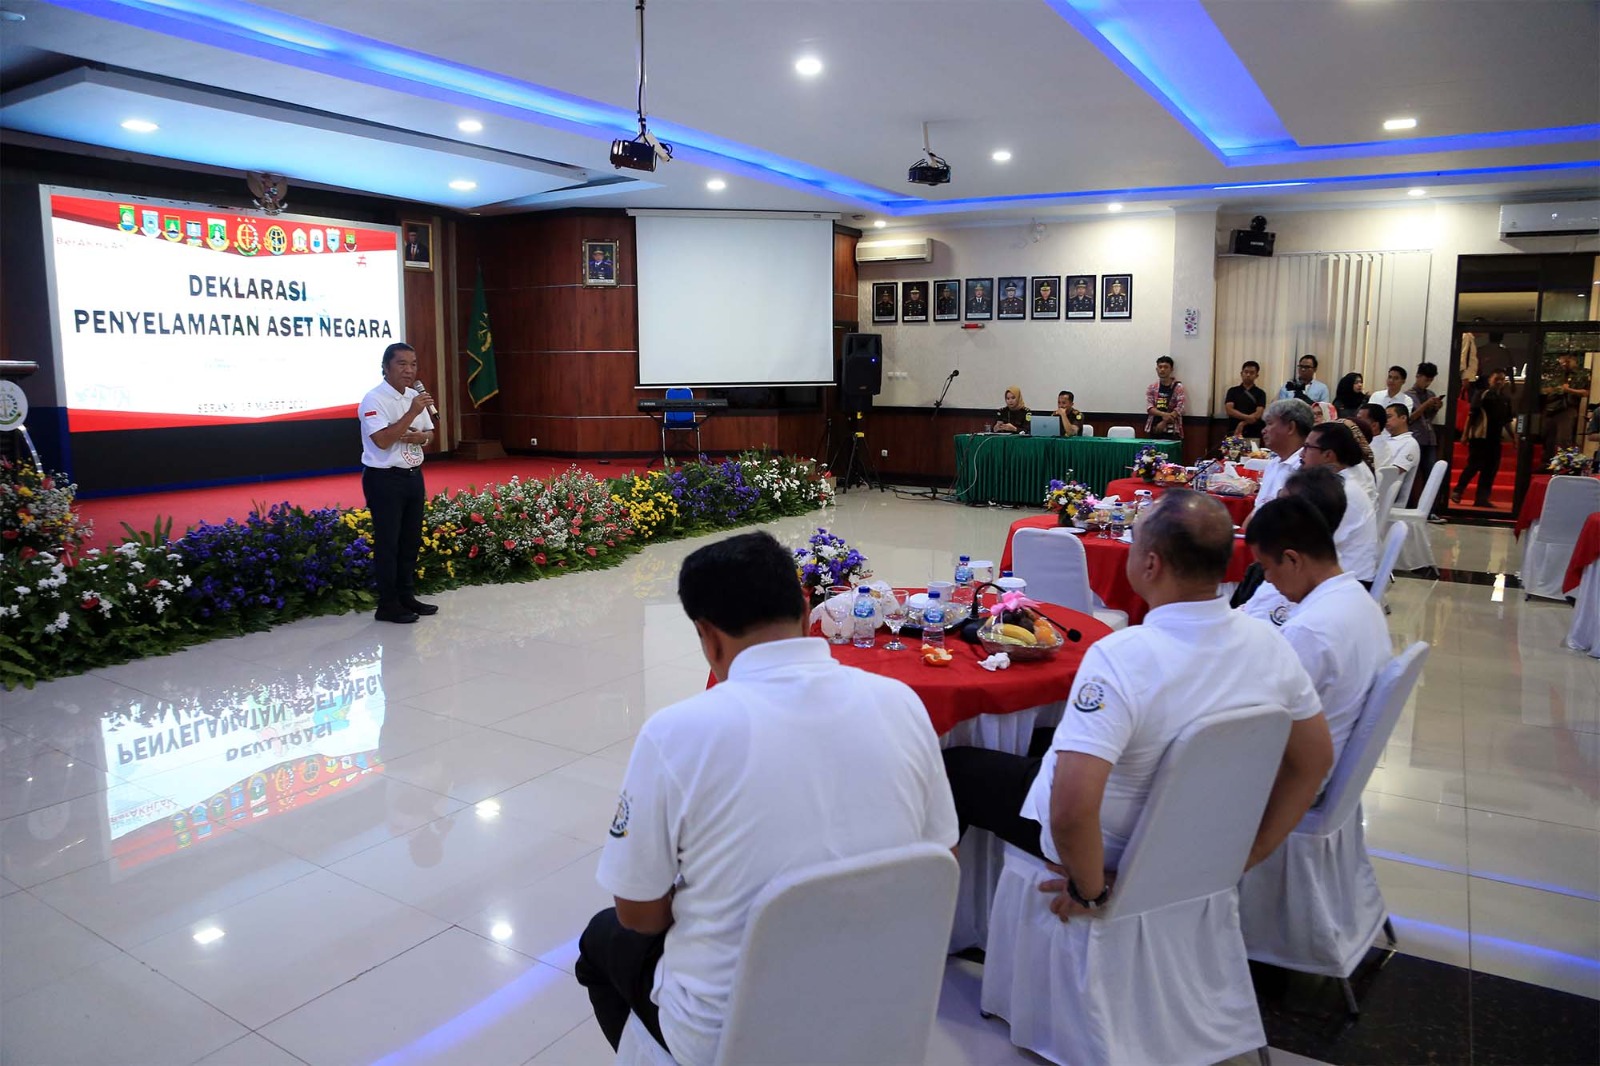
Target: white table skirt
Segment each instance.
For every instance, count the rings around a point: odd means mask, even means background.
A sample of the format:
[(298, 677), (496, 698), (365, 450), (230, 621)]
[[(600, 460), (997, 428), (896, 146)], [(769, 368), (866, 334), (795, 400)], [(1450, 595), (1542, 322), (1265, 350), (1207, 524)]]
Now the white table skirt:
[(1571, 627), (1565, 642), (1569, 648), (1586, 653), (1595, 658), (1600, 658), (1600, 563), (1592, 563), (1583, 570), (1581, 581), (1576, 592), (1576, 601)]
[[(960, 883), (950, 946), (950, 952), (986, 946), (989, 913), (1004, 861), (1004, 842), (986, 830), (971, 826), (959, 843)], [(1034, 729), (1058, 725), (1065, 707), (1063, 700), (1003, 715), (983, 715), (961, 722), (939, 740), (942, 747), (977, 747), (1026, 756)]]

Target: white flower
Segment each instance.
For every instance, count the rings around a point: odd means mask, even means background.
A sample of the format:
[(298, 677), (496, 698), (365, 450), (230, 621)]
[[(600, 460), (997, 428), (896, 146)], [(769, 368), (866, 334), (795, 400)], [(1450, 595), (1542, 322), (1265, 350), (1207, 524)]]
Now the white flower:
[(146, 569), (145, 564), (137, 560), (133, 560), (130, 565), (137, 572), (142, 572)]
[(27, 586), (19, 585), (14, 587), (18, 595), (25, 596), (32, 594), (32, 589)]
[(158, 594), (153, 601), (156, 610), (158, 614), (163, 613), (169, 603), (166, 597)]
[(180, 589), (188, 589), (192, 584), (192, 579), (187, 575), (183, 575), (180, 580), (179, 585)]
[(70, 622), (69, 615), (65, 612), (61, 612), (54, 621), (43, 628), (45, 632), (51, 634), (57, 633), (65, 630)]
[(182, 556), (177, 553), (168, 553), (166, 557), (168, 561), (181, 561)]
[(99, 605), (99, 609), (103, 616), (109, 617), (112, 612), (112, 603), (109, 599), (101, 598)]

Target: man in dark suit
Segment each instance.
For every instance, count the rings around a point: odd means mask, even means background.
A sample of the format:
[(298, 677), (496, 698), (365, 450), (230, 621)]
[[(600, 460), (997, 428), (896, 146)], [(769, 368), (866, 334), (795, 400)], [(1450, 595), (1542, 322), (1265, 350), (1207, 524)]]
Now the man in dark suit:
[(1022, 316), (1025, 312), (1024, 302), (1015, 284), (1008, 284), (1004, 290), (1004, 294), (1000, 304), (1000, 314), (1010, 316)]
[(1105, 308), (1106, 312), (1122, 313), (1128, 311), (1128, 299), (1121, 281), (1117, 280), (1112, 282), (1105, 301)]
[(907, 319), (926, 318), (927, 314), (926, 303), (920, 286), (914, 285), (908, 289), (902, 316)]
[(954, 285), (941, 287), (936, 290), (936, 313), (941, 316), (959, 314), (959, 290)]
[(592, 280), (614, 280), (614, 269), (612, 261), (607, 255), (604, 248), (598, 246), (591, 249), (590, 258), (587, 265), (588, 278)]
[(1049, 281), (1044, 281), (1037, 284), (1033, 311), (1034, 315), (1049, 315), (1057, 313), (1058, 307), (1058, 300)]
[(423, 239), (419, 230), (413, 227), (408, 227), (406, 231), (406, 242), (404, 252), (404, 261), (408, 263), (428, 264), (430, 260), (430, 254), (427, 242)]
[(967, 302), (967, 313), (972, 314), (988, 314), (991, 309), (991, 302), (985, 285), (980, 282), (973, 286)]
[(1069, 300), (1069, 312), (1092, 312), (1094, 308), (1094, 297), (1091, 289), (1085, 280), (1080, 279), (1075, 282)]

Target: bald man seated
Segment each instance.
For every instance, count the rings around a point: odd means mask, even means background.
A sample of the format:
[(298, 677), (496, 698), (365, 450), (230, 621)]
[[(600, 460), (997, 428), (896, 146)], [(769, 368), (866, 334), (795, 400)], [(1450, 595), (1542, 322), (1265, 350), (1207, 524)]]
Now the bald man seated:
[(1096, 911), (1108, 901), (1115, 870), (1137, 823), (1168, 745), (1194, 720), (1214, 713), (1266, 704), (1283, 706), (1294, 720), (1285, 754), (1249, 859), (1252, 866), (1273, 851), (1309, 808), (1333, 760), (1330, 736), (1313, 683), (1291, 649), (1271, 625), (1231, 610), (1217, 592), (1234, 547), (1232, 521), (1223, 504), (1205, 494), (1173, 489), (1139, 516), (1127, 565), (1128, 580), (1151, 608), (1143, 624), (1111, 634), (1087, 649), (1062, 718), (1040, 756), (1022, 756), (976, 748), (950, 748), (943, 753), (961, 825), (976, 825), (1065, 870), (1052, 909), (1063, 918)]

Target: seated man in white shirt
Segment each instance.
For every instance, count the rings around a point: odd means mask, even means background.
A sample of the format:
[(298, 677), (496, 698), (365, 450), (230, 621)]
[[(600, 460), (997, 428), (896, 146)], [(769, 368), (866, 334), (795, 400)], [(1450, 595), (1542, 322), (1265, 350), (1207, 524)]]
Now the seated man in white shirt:
[(1301, 449), (1315, 422), (1311, 406), (1298, 400), (1290, 399), (1276, 401), (1268, 406), (1264, 416), (1262, 439), (1264, 446), (1275, 454), (1262, 475), (1257, 496), (1257, 506), (1274, 498), (1281, 491), (1286, 478), (1301, 466)]
[(1172, 490), (1139, 516), (1126, 568), (1129, 582), (1152, 608), (1142, 624), (1106, 636), (1089, 648), (1078, 671), (1065, 713), (1041, 759), (973, 748), (947, 749), (945, 759), (961, 820), (990, 830), (1011, 843), (1065, 869), (1051, 908), (1062, 918), (1100, 908), (1110, 896), (1112, 876), (1137, 823), (1168, 745), (1191, 721), (1216, 712), (1268, 703), (1282, 705), (1296, 721), (1250, 856), (1251, 865), (1270, 854), (1310, 807), (1332, 762), (1331, 743), (1311, 681), (1290, 650), (1267, 626), (1230, 609), (1216, 593), (1232, 552), (1232, 522), (1225, 508), (1211, 497), (1185, 490)]
[(1387, 371), (1386, 389), (1372, 395), (1368, 402), (1387, 409), (1391, 404), (1402, 403), (1409, 413), (1413, 408), (1415, 400), (1408, 394), (1406, 386), (1408, 375), (1405, 369), (1399, 366), (1391, 366)]
[(1413, 436), (1410, 426), (1410, 408), (1403, 404), (1393, 403), (1386, 407), (1387, 424), (1384, 439), (1388, 464), (1401, 472), (1401, 487), (1397, 497), (1397, 501), (1408, 501), (1420, 466), (1420, 446)]
[(1390, 639), (1382, 609), (1353, 577), (1341, 569), (1331, 533), (1316, 506), (1306, 496), (1286, 495), (1260, 509), (1260, 518), (1246, 534), (1246, 539), (1271, 584), (1297, 607), (1280, 631), (1291, 646), (1316, 688), (1330, 732), (1335, 764), (1356, 725), (1374, 677), (1391, 658)]
[(1383, 407), (1368, 403), (1357, 410), (1355, 420), (1367, 438), (1372, 455), (1374, 471), (1388, 464), (1387, 433), (1387, 412)]
[(1314, 428), (1304, 448), (1303, 468), (1291, 480), (1290, 485), (1302, 482), (1316, 469), (1326, 469), (1338, 476), (1338, 486), (1346, 497), (1346, 506), (1342, 518), (1334, 528), (1334, 541), (1343, 571), (1369, 586), (1375, 575), (1380, 547), (1375, 507), (1354, 470), (1366, 471), (1359, 448), (1348, 428), (1338, 423), (1325, 423)]
[(597, 914), (580, 939), (576, 978), (589, 992), (599, 1026), (615, 1048), (631, 1011), (683, 1066), (708, 1066), (715, 1058), (750, 905), (775, 877), (798, 868), (924, 840), (954, 849), (958, 839), (956, 819), (935, 733), (919, 697), (896, 681), (837, 664), (823, 639), (807, 638), (808, 612), (791, 553), (764, 531), (733, 537), (694, 551), (681, 566), (678, 595), (719, 685), (651, 716), (639, 733), (596, 876), (617, 904)]
[[(1297, 495), (1313, 505), (1328, 528), (1338, 530), (1343, 527), (1350, 510), (1351, 487), (1327, 467), (1304, 468), (1290, 478), (1279, 499)], [(1297, 605), (1266, 579), (1263, 566), (1257, 561), (1247, 570), (1247, 575), (1260, 574), (1261, 580), (1251, 588), (1248, 600), (1240, 600), (1237, 593), (1232, 603), (1240, 610), (1249, 616), (1269, 622), (1281, 628), (1289, 621)], [(1340, 554), (1341, 569), (1347, 570), (1344, 557)], [(1359, 582), (1370, 589), (1371, 578)], [(1375, 550), (1372, 555), (1375, 576)], [(1248, 586), (1241, 582), (1240, 592)]]

